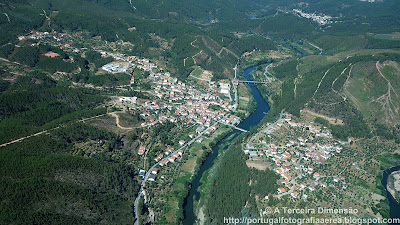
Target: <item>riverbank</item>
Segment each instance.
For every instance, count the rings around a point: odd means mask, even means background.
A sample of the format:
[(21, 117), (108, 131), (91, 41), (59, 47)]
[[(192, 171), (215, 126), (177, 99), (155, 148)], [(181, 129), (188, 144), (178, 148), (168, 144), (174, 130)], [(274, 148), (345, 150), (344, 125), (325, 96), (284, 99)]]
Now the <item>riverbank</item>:
[[(224, 142), (219, 143), (218, 149), (218, 153), (213, 160), (213, 165), (205, 171), (202, 175), (200, 179), (200, 186), (198, 186), (197, 191), (200, 194), (196, 197), (195, 195), (189, 197), (193, 197), (193, 208), (194, 220), (190, 220), (184, 223), (186, 225), (192, 224), (197, 224), (201, 225), (205, 224), (206, 220), (205, 212), (206, 206), (205, 207), (206, 202), (207, 192), (210, 188), (213, 177), (217, 168), (220, 163), (225, 151), (226, 151), (229, 146), (226, 142), (228, 141), (224, 139)], [(234, 135), (228, 140), (232, 140), (238, 136)]]
[(206, 196), (206, 191), (209, 189), (210, 185), (210, 180), (212, 179), (213, 173), (214, 175), (216, 165), (218, 165), (222, 155), (224, 154), (224, 150), (226, 150), (229, 146), (229, 142), (233, 141), (237, 136), (241, 132), (233, 131), (226, 135), (222, 141), (222, 139), (216, 144), (219, 146), (214, 146), (214, 151), (217, 150), (215, 156), (209, 160), (213, 162), (213, 164), (211, 167), (204, 171), (200, 179), (200, 184), (198, 187), (198, 193), (200, 193), (200, 195), (197, 199), (193, 199), (193, 211), (198, 219), (199, 224), (203, 224), (205, 219), (204, 210), (205, 208), (203, 199), (204, 200)]
[[(205, 161), (200, 164), (201, 166), (200, 170), (196, 171), (196, 175), (191, 182), (191, 188), (185, 199), (184, 205), (184, 213), (185, 219), (183, 224), (192, 224), (199, 218), (204, 219), (204, 213), (201, 209), (203, 205), (200, 200), (205, 196), (202, 196), (196, 195), (197, 189), (201, 195), (204, 193), (200, 191), (205, 188), (201, 184), (208, 184), (208, 178), (209, 174), (212, 174), (212, 169), (208, 167), (211, 166), (216, 162), (219, 152), (215, 150), (220, 146), (221, 141), (229, 139), (229, 134), (239, 132), (235, 130), (231, 130), (230, 132), (226, 133), (224, 137), (220, 139), (215, 144), (212, 149), (213, 149), (207, 157)], [(188, 214), (188, 211), (193, 213)]]
[[(221, 140), (225, 138), (225, 136), (233, 131), (232, 127), (227, 126), (220, 124), (215, 132), (211, 136), (205, 135), (200, 143), (195, 142), (188, 147), (182, 161), (168, 172), (167, 176), (172, 177), (172, 181), (167, 183), (165, 189), (154, 194), (153, 198), (162, 199), (164, 200), (164, 204), (156, 207), (157, 208), (162, 208), (162, 212), (156, 213), (157, 220), (161, 223), (175, 223), (183, 220), (183, 205), (185, 205), (190, 188), (193, 187), (193, 183), (200, 168), (211, 155), (213, 147)], [(255, 110), (256, 106), (255, 100), (252, 97), (251, 92), (246, 90), (245, 85), (243, 84), (240, 86), (238, 110), (240, 110), (242, 119), (250, 114)]]
[[(192, 183), (192, 188), (187, 198), (187, 203), (185, 207), (185, 217), (184, 224), (192, 224), (204, 222), (205, 217), (204, 208), (205, 193), (208, 191), (210, 183), (210, 176), (213, 176), (215, 168), (217, 168), (221, 159), (221, 155), (223, 155), (223, 150), (228, 148), (241, 133), (237, 130), (234, 130), (216, 145), (213, 149), (213, 155), (208, 157), (206, 161), (200, 169), (198, 176)], [(254, 85), (249, 85), (253, 96), (257, 104), (256, 110), (248, 117), (237, 126), (248, 131), (253, 127), (257, 126), (268, 111), (270, 106), (266, 103), (257, 89)], [(244, 75), (245, 79), (250, 80), (249, 74), (255, 67), (251, 67), (244, 71)], [(202, 221), (196, 220), (201, 217)]]
[(175, 179), (167, 188), (164, 193), (159, 193), (158, 198), (165, 198), (166, 203), (163, 209), (164, 210), (159, 221), (167, 223), (173, 223), (177, 221), (181, 221), (183, 218), (183, 212), (184, 198), (188, 195), (192, 181), (195, 179), (200, 167), (207, 158), (211, 152), (212, 147), (220, 140), (224, 138), (227, 134), (233, 130), (231, 127), (221, 125), (216, 132), (210, 136), (203, 139), (202, 143), (194, 143), (187, 149), (188, 156), (181, 164), (174, 169), (173, 173)]
[(388, 176), (387, 183), (386, 187), (389, 192), (395, 200), (399, 203), (400, 199), (400, 171), (397, 171), (393, 172)]
[(394, 174), (400, 174), (400, 155), (396, 154), (385, 154), (380, 157), (382, 159), (381, 166), (384, 170), (381, 175), (377, 177), (377, 180), (381, 182), (377, 185), (380, 190), (384, 193), (386, 193), (386, 197), (384, 201), (386, 207), (382, 207), (379, 212), (385, 216), (383, 217), (390, 218), (400, 218), (400, 204), (398, 200), (396, 200), (396, 196), (398, 197), (399, 195), (395, 193), (395, 189), (393, 186), (395, 180), (390, 180), (394, 178)]

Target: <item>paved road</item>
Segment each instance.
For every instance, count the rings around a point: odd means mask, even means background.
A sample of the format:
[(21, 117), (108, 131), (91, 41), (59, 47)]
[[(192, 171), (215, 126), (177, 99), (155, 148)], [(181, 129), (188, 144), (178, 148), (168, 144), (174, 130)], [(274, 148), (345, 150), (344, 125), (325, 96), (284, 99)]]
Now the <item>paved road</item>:
[(270, 77), (271, 76), (273, 75), (269, 72), (269, 68), (273, 65), (272, 64), (271, 62), (269, 65), (265, 67), (265, 71), (264, 74), (266, 78), (267, 78), (269, 83), (273, 82), (272, 81)]
[(296, 182), (296, 178), (297, 179), (303, 175), (301, 174), (292, 180), (290, 182), (292, 186), (290, 190), (284, 193), (280, 194), (273, 195), (274, 198), (278, 198), (279, 199), (283, 196), (290, 194), (294, 191), (296, 185), (297, 187), (298, 183)]
[(233, 125), (222, 122), (220, 123), (231, 127), (240, 131), (245, 132), (249, 132), (246, 130)]
[(235, 81), (232, 81), (232, 86), (234, 89), (234, 98), (235, 104), (234, 102), (233, 109), (231, 110), (236, 111), (238, 107), (238, 88), (235, 84)]
[[(143, 192), (145, 186), (148, 179), (151, 174), (152, 170), (160, 164), (162, 160), (160, 160), (160, 161), (153, 165), (147, 172), (141, 184), (140, 190), (139, 190), (137, 198), (135, 199), (134, 206), (135, 221), (134, 222), (135, 225), (138, 225), (138, 206), (139, 200)], [(181, 147), (170, 154), (170, 155), (174, 155), (174, 154), (190, 145), (203, 135), (207, 130), (206, 128), (205, 130), (200, 133), (200, 134), (188, 142), (186, 143)], [(227, 116), (223, 117), (225, 118), (219, 120), (212, 125), (210, 126), (215, 126), (219, 123), (220, 123), (225, 119), (229, 117)]]
[[(160, 160), (160, 161), (153, 165), (147, 172), (141, 184), (140, 189), (134, 203), (134, 213), (135, 217), (134, 224), (138, 225), (138, 206), (139, 200), (142, 194), (147, 181), (153, 169), (160, 164), (162, 160)], [(206, 129), (197, 136), (188, 142), (186, 143), (180, 148), (175, 151), (171, 154), (169, 155), (172, 155), (183, 149), (191, 144), (203, 135), (207, 130), (208, 129)], [(238, 99), (237, 86), (232, 83), (234, 88), (235, 96), (235, 102), (232, 111), (236, 112), (238, 105)], [(217, 124), (222, 122), (224, 119), (229, 118), (227, 114), (225, 117), (220, 120), (219, 120), (212, 125), (212, 126), (216, 126)]]

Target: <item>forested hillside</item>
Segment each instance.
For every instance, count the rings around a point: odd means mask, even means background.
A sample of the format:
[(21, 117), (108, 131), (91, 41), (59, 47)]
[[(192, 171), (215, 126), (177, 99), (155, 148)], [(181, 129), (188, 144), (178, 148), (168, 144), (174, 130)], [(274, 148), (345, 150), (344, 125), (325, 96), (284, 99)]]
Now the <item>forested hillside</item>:
[[(1, 172), (0, 176), (1, 184), (0, 223), (5, 224), (13, 223), (24, 224), (52, 224), (69, 223), (76, 224), (121, 223), (125, 224), (130, 222), (132, 217), (131, 204), (138, 190), (136, 170), (122, 161), (116, 161), (110, 156), (122, 147), (121, 137), (115, 133), (79, 122), (82, 118), (86, 118), (107, 113), (105, 108), (96, 108), (108, 98), (100, 95), (98, 91), (81, 88), (70, 88), (57, 85), (56, 81), (46, 75), (36, 72), (22, 76), (1, 82), (0, 103), (0, 139), (1, 144), (39, 132), (45, 131), (44, 134), (27, 138), (20, 142), (1, 147)], [(90, 143), (92, 152), (78, 150), (77, 145)], [(13, 75), (2, 72), (6, 78)]]
[[(73, 32), (87, 31), (93, 36), (100, 36), (103, 41), (126, 41), (132, 43), (134, 47), (124, 53), (152, 58), (156, 57), (170, 62), (169, 67), (176, 72), (181, 78), (185, 78), (193, 70), (193, 66), (200, 66), (205, 69), (213, 71), (222, 77), (231, 76), (238, 59), (243, 53), (255, 50), (276, 50), (278, 45), (294, 40), (318, 38), (323, 30), (326, 34), (343, 35), (355, 35), (366, 32), (383, 32), (399, 30), (398, 16), (395, 12), (399, 6), (393, 1), (387, 1), (371, 4), (355, 1), (345, 7), (339, 2), (334, 7), (330, 1), (321, 1), (298, 4), (294, 1), (283, 1), (278, 3), (271, 1), (215, 1), (209, 3), (192, 1), (178, 2), (170, 0), (157, 4), (151, 1), (92, 1), (78, 0), (70, 1), (60, 0), (54, 1), (38, 0), (27, 3), (23, 1), (4, 2), (1, 7), (0, 29), (8, 32), (1, 32), (0, 39), (2, 57), (9, 57), (24, 64), (51, 71), (73, 72), (79, 66), (81, 73), (85, 74), (85, 61), (75, 54), (75, 63), (68, 63), (57, 58), (49, 59), (40, 55), (46, 49), (27, 48), (17, 49), (11, 46), (16, 43), (14, 37), (36, 30), (42, 31)], [(290, 13), (296, 7), (305, 11), (323, 13), (333, 16), (338, 23), (319, 26), (314, 22)], [(399, 44), (395, 41), (391, 43), (385, 42), (385, 47), (378, 37), (368, 37), (368, 48), (383, 48)], [(148, 20), (149, 17), (158, 20)], [(338, 11), (343, 15), (337, 16)], [(349, 33), (349, 26), (353, 27)], [(154, 55), (155, 48), (158, 53)], [(163, 43), (169, 43), (166, 47)]]
[[(76, 0), (67, 2), (61, 0), (49, 2), (44, 0), (40, 0), (27, 4), (23, 2), (5, 2), (1, 9), (5, 16), (0, 18), (0, 29), (12, 32), (2, 32), (0, 39), (1, 49), (0, 47), (1, 56), (30, 66), (44, 69), (52, 73), (56, 71), (67, 72), (72, 72), (76, 69), (80, 69), (80, 74), (87, 76), (87, 64), (90, 59), (82, 59), (80, 55), (70, 53), (75, 61), (69, 63), (60, 59), (67, 59), (71, 56), (58, 49), (41, 46), (37, 47), (31, 47), (32, 42), (22, 43), (15, 41), (15, 36), (29, 34), (32, 30), (64, 32), (88, 32), (92, 37), (100, 36), (103, 41), (126, 41), (133, 44), (133, 48), (123, 53), (139, 56), (161, 58), (170, 62), (169, 66), (171, 70), (177, 70), (177, 75), (184, 79), (193, 70), (192, 66), (199, 65), (205, 69), (209, 69), (225, 76), (233, 73), (233, 68), (237, 60), (243, 53), (256, 49), (265, 50), (276, 49), (276, 44), (269, 40), (253, 35), (247, 35), (243, 39), (234, 35), (229, 31), (207, 31), (189, 21), (184, 22), (168, 19), (164, 21), (148, 20), (141, 18), (140, 14), (130, 6), (128, 2), (123, 1), (119, 3), (102, 1), (97, 2)], [(50, 59), (41, 55), (47, 51), (62, 53), (61, 58), (54, 58)], [(158, 54), (154, 55), (149, 49), (157, 49)], [(108, 62), (96, 63), (96, 67), (101, 66)], [(160, 42), (166, 42), (169, 46), (162, 46)], [(22, 44), (22, 48), (12, 46), (16, 44)], [(134, 31), (128, 30), (134, 26)], [(256, 47), (254, 43), (259, 43)]]
[[(183, 0), (0, 0), (0, 224), (131, 224), (134, 218), (132, 207), (142, 180), (138, 175), (140, 170), (147, 170), (155, 163), (154, 159), (168, 149), (178, 147), (179, 140), (188, 142), (198, 130), (186, 120), (179, 121), (180, 114), (174, 110), (159, 108), (153, 113), (142, 105), (153, 107), (165, 97), (179, 94), (170, 91), (163, 93), (155, 91), (155, 76), (163, 75), (166, 83), (169, 79), (186, 83), (187, 89), (201, 89), (205, 96), (217, 96), (233, 105), (233, 88), (228, 97), (221, 94), (219, 81), (229, 82), (244, 69), (252, 65), (259, 65), (251, 77), (270, 83), (257, 86), (271, 107), (263, 122), (275, 120), (283, 110), (297, 117), (303, 109), (344, 121), (339, 125), (318, 117), (314, 122), (326, 126), (336, 138), (347, 141), (349, 137), (368, 140), (372, 138), (400, 143), (400, 17), (398, 0), (384, 0), (371, 3), (357, 0), (228, 0), (211, 0), (207, 1)], [(209, 178), (209, 188), (203, 210), (207, 223), (222, 224), (225, 216), (259, 216), (256, 199), (262, 199), (276, 191), (278, 175), (271, 170), (257, 170), (246, 165), (247, 156), (242, 151), (244, 138), (232, 141), (231, 147), (223, 153)], [(151, 221), (151, 216), (173, 224), (180, 223), (183, 215), (181, 208), (188, 185), (212, 144), (196, 143), (199, 149), (176, 159), (178, 163), (168, 167), (146, 191), (151, 204), (140, 204), (139, 220)], [(245, 115), (248, 105), (255, 104), (244, 85), (239, 84), (239, 106)], [(102, 67), (111, 63), (126, 65), (130, 68), (113, 72)], [(157, 203), (151, 202), (160, 184), (165, 192)], [(171, 104), (170, 108), (183, 104), (185, 97)], [(205, 106), (209, 109), (223, 110), (224, 106)], [(234, 110), (225, 110), (224, 115), (235, 114)], [(182, 164), (186, 166), (185, 176), (181, 176)], [(145, 153), (138, 154), (138, 148), (147, 148)], [(136, 102), (125, 105), (123, 98)]]
[[(130, 205), (138, 189), (138, 185), (135, 179), (135, 172), (131, 167), (113, 162), (103, 155), (93, 158), (88, 158), (78, 155), (72, 155), (73, 146), (69, 140), (82, 141), (89, 139), (101, 140), (110, 143), (107, 139), (112, 139), (114, 135), (104, 131), (88, 127), (79, 130), (77, 126), (70, 126), (57, 130), (52, 138), (46, 135), (27, 139), (26, 141), (2, 148), (0, 152), (1, 158), (1, 169), (0, 180), (1, 198), (0, 223), (5, 224), (13, 223), (24, 224), (70, 224), (129, 223), (131, 216)], [(79, 133), (86, 130), (86, 135)], [(80, 136), (75, 138), (71, 135)]]
[[(272, 96), (273, 104), (272, 110), (268, 117), (275, 117), (283, 108), (294, 115), (300, 115), (300, 110), (306, 108), (344, 121), (345, 125), (333, 125), (328, 123), (324, 124), (331, 127), (333, 135), (343, 140), (349, 137), (367, 138), (377, 135), (391, 139), (400, 140), (398, 129), (399, 114), (398, 95), (399, 86), (397, 80), (399, 72), (398, 67), (400, 57), (398, 53), (377, 53), (373, 55), (358, 55), (336, 62), (329, 61), (323, 56), (311, 56), (282, 62), (273, 68), (274, 75), (282, 82), (281, 88), (282, 92), (278, 94), (260, 87), (263, 92)], [(386, 131), (381, 128), (388, 127)]]
[(245, 155), (241, 148), (238, 140), (236, 140), (223, 155), (214, 174), (212, 175), (211, 186), (207, 193), (208, 195), (206, 205), (207, 212), (207, 217), (212, 224), (224, 224), (224, 218), (227, 215), (234, 217), (247, 217), (256, 216), (258, 213), (255, 199), (264, 197), (274, 193), (278, 187), (276, 181), (279, 177), (272, 171), (268, 169), (264, 171), (262, 171), (252, 168), (251, 170), (246, 164), (247, 155)]
[(106, 98), (98, 95), (95, 91), (84, 89), (72, 89), (64, 87), (58, 87), (54, 80), (42, 74), (33, 74), (29, 76), (20, 76), (11, 86), (7, 81), (4, 83), (9, 85), (0, 95), (0, 113), (1, 117), (0, 128), (0, 143), (4, 143), (33, 133), (55, 127), (64, 122), (94, 116), (105, 113), (105, 109), (101, 108), (95, 109), (94, 107), (103, 102)]

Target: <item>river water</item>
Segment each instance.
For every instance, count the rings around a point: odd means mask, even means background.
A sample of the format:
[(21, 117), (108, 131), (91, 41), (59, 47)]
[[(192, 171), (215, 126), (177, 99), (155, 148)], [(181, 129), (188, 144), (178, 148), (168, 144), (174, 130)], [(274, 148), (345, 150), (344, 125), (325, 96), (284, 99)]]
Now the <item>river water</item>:
[[(196, 217), (193, 207), (194, 200), (198, 201), (200, 197), (200, 192), (199, 194), (198, 189), (201, 184), (201, 180), (203, 173), (213, 166), (215, 158), (217, 157), (219, 152), (220, 146), (225, 146), (226, 149), (229, 145), (224, 145), (231, 141), (242, 132), (235, 129), (226, 136), (226, 137), (219, 141), (200, 168), (195, 178), (191, 184), (191, 189), (187, 197), (184, 202), (184, 214), (185, 218), (183, 222), (184, 225), (192, 225), (195, 223)], [(239, 124), (238, 127), (246, 130), (250, 130), (250, 128), (257, 125), (268, 111), (269, 111), (269, 107), (262, 97), (255, 85), (250, 83), (249, 86), (255, 100), (257, 104), (257, 109), (248, 117)], [(250, 67), (244, 71), (244, 79), (251, 81), (249, 74), (256, 67)]]
[[(191, 189), (187, 197), (184, 202), (184, 214), (185, 218), (183, 222), (184, 225), (192, 225), (196, 222), (196, 217), (193, 206), (194, 200), (199, 201), (200, 197), (200, 193), (198, 191), (199, 186), (201, 186), (201, 180), (203, 173), (213, 166), (215, 158), (218, 156), (218, 153), (221, 146), (225, 146), (224, 148), (228, 147), (227, 143), (231, 141), (241, 133), (241, 131), (233, 130), (226, 137), (219, 141), (200, 168), (195, 178), (191, 184)], [(257, 109), (248, 117), (237, 126), (248, 131), (252, 127), (257, 125), (268, 111), (269, 111), (269, 107), (262, 97), (255, 85), (250, 83), (249, 86), (255, 100), (257, 104)], [(397, 166), (384, 171), (383, 175), (382, 184), (385, 188), (387, 193), (387, 197), (389, 201), (390, 211), (390, 218), (400, 218), (400, 205), (391, 195), (386, 188), (387, 183), (387, 179), (390, 174), (395, 171), (400, 170), (400, 166)], [(250, 67), (244, 71), (244, 76), (246, 80), (251, 80), (249, 74), (256, 67)]]
[[(400, 204), (395, 200), (387, 189), (386, 186), (388, 177), (392, 172), (400, 170), (400, 166), (396, 166), (384, 171), (383, 173), (383, 177), (382, 182), (381, 182), (384, 187), (386, 191), (387, 197), (389, 201), (390, 211), (390, 218), (400, 218)], [(392, 223), (395, 224), (399, 224), (397, 223)]]

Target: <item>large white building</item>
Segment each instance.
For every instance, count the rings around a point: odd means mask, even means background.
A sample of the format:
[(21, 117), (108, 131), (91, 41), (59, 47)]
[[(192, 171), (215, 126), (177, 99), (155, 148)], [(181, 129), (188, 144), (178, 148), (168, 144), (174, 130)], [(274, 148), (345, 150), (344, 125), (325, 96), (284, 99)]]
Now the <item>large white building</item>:
[(220, 82), (219, 84), (220, 88), (220, 92), (223, 94), (229, 94), (230, 92), (230, 84), (228, 83), (224, 83)]
[(130, 66), (131, 65), (127, 62), (122, 62), (124, 63), (110, 63), (103, 66), (102, 69), (110, 73), (122, 73), (127, 72)]

